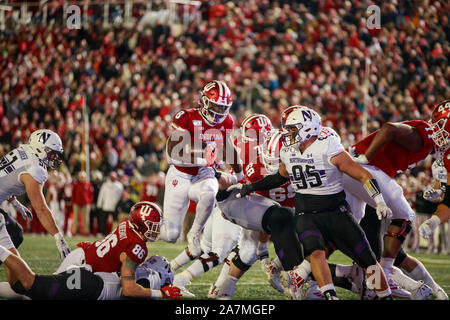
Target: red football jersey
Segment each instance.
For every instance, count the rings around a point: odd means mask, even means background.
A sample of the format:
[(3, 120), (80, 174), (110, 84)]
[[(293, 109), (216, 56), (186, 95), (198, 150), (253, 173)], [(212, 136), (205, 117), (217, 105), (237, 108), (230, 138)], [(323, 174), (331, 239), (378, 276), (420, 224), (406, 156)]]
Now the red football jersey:
[[(243, 166), (244, 175), (251, 183), (260, 180), (265, 176), (269, 174), (264, 165), (261, 158), (262, 157), (255, 142), (244, 142), (239, 138), (235, 140), (235, 144), (240, 150), (240, 155)], [(256, 193), (278, 202), (281, 206), (286, 207), (294, 208), (295, 204), (295, 192), (290, 182), (290, 180), (281, 186), (273, 189), (260, 191), (256, 191)]]
[[(222, 148), (225, 143), (226, 135), (231, 133), (234, 127), (234, 121), (229, 113), (223, 122), (216, 125), (210, 125), (205, 121), (197, 108), (180, 110), (174, 117), (172, 123), (172, 128), (176, 130), (186, 130), (190, 133), (191, 141), (209, 142), (214, 141), (219, 149)], [(192, 175), (196, 175), (198, 171), (198, 166), (175, 166), (178, 170)]]
[[(421, 120), (413, 120), (402, 122), (403, 123), (417, 128), (423, 139), (424, 143), (422, 149), (418, 152), (410, 152), (404, 147), (392, 141), (386, 144), (380, 149), (369, 163), (381, 169), (392, 178), (396, 175), (410, 168), (415, 167), (417, 163), (426, 158), (432, 151), (434, 147), (434, 143), (431, 137), (432, 130), (428, 122)], [(364, 154), (374, 138), (378, 131), (378, 129), (351, 147), (357, 153)]]
[(120, 254), (124, 252), (133, 260), (138, 264), (140, 264), (145, 261), (148, 253), (146, 244), (132, 228), (129, 221), (127, 220), (120, 223), (114, 231), (101, 241), (89, 242), (81, 242), (76, 245), (84, 249), (85, 253), (86, 264), (89, 264), (92, 268), (94, 272), (120, 272), (121, 267)]

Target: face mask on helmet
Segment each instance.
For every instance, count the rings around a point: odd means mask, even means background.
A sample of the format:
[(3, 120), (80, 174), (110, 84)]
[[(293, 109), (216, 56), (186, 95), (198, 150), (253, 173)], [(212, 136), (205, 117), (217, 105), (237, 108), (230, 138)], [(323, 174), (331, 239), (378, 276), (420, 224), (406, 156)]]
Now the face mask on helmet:
[(433, 131), (431, 136), (434, 142), (438, 148), (438, 151), (442, 152), (449, 148), (450, 124), (448, 120), (450, 116), (450, 99), (442, 102), (436, 106), (432, 113), (431, 121), (431, 127)]
[(211, 125), (215, 125), (219, 124), (224, 121), (228, 114), (232, 104), (231, 96), (231, 92), (224, 82), (220, 81), (213, 81), (205, 85), (201, 93), (200, 104), (200, 110), (201, 114), (205, 120)]
[(274, 129), (270, 120), (267, 116), (260, 114), (256, 114), (258, 115), (253, 115), (246, 118), (242, 123), (241, 130), (242, 140), (245, 142), (250, 142), (248, 141), (256, 142), (257, 145), (261, 145), (267, 141), (273, 133)]
[(161, 286), (165, 286), (170, 284), (173, 282), (174, 278), (173, 272), (172, 272), (169, 261), (164, 257), (155, 255), (155, 256), (150, 257), (147, 261), (149, 267), (159, 273), (161, 281)]
[(140, 232), (147, 240), (152, 242), (157, 240), (159, 236), (162, 223), (163, 223), (162, 212), (158, 205), (151, 202), (143, 201), (136, 204), (131, 208), (130, 213), (130, 221)]
[(294, 145), (299, 144), (309, 139), (314, 136), (319, 136), (322, 127), (321, 124), (321, 119), (319, 115), (313, 110), (309, 108), (305, 107), (301, 107), (292, 111), (287, 118), (283, 128), (284, 133), (282, 139), (283, 137), (283, 144), (286, 146), (290, 146)]
[(61, 139), (59, 137), (56, 133), (50, 130), (45, 129), (41, 129), (34, 132), (30, 135), (29, 141), (29, 145), (32, 149), (38, 158), (40, 158), (48, 168), (52, 169), (56, 169), (62, 163), (63, 155), (63, 151)]

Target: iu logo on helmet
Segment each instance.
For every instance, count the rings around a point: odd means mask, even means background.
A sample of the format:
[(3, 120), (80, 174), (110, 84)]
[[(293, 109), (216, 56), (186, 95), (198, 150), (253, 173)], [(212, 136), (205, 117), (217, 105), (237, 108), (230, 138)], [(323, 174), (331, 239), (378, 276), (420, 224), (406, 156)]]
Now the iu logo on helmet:
[(38, 141), (42, 142), (43, 144), (47, 143), (45, 142), (50, 138), (51, 134), (46, 132), (42, 132), (39, 137)]
[(142, 206), (140, 212), (143, 220), (147, 217), (149, 216), (153, 209), (152, 207), (147, 205), (148, 206)]

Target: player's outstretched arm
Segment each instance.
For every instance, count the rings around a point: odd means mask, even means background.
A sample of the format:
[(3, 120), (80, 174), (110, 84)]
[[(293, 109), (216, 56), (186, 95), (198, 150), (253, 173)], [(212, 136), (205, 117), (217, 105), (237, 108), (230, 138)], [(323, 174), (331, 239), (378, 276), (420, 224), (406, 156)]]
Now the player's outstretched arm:
[(365, 155), (368, 161), (372, 160), (376, 153), (387, 143), (391, 141), (394, 141), (407, 149), (412, 152), (416, 152), (420, 151), (423, 146), (424, 142), (422, 137), (417, 129), (412, 126), (400, 123), (386, 122), (380, 129), (375, 136), (369, 147), (367, 149)]
[(166, 298), (177, 299), (181, 297), (180, 288), (173, 286), (168, 286), (164, 287), (160, 290), (157, 290), (145, 288), (137, 283), (136, 282), (136, 271), (138, 264), (132, 259), (123, 251), (120, 255), (120, 260), (122, 264), (121, 269), (121, 276), (122, 294), (127, 297), (132, 298)]
[(368, 193), (373, 199), (377, 205), (376, 209), (377, 213), (379, 219), (385, 218), (389, 219), (392, 215), (392, 211), (388, 208), (381, 193), (381, 191), (376, 180), (369, 172), (356, 162), (353, 159), (345, 150), (330, 159), (330, 162), (337, 167), (340, 171), (361, 182)]
[(60, 258), (62, 259), (70, 253), (70, 249), (65, 240), (63, 235), (59, 229), (49, 208), (48, 207), (43, 194), (43, 185), (39, 183), (29, 174), (25, 173), (20, 176), (20, 180), (25, 186), (26, 192), (30, 201), (32, 206), (36, 212), (38, 218), (44, 228), (55, 238), (57, 247), (60, 253)]
[(289, 181), (289, 175), (283, 162), (281, 164), (278, 172), (274, 174), (266, 176), (263, 178), (250, 184), (240, 184), (233, 185), (226, 190), (231, 191), (238, 188), (239, 192), (236, 197), (240, 198), (245, 196), (255, 191), (269, 190), (280, 186)]

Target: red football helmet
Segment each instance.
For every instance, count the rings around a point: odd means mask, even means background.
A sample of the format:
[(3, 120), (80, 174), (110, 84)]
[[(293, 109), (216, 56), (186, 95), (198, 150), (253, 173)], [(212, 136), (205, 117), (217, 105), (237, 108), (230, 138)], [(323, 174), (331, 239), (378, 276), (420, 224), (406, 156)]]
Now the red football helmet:
[(434, 142), (440, 150), (448, 148), (448, 140), (450, 136), (450, 122), (448, 121), (450, 117), (450, 100), (445, 100), (437, 105), (434, 109), (432, 113), (430, 121), (431, 127), (433, 129), (432, 138)]
[(264, 145), (265, 147), (262, 156), (263, 164), (270, 174), (276, 173), (279, 169), (280, 163), (280, 152), (283, 145), (282, 141), (283, 131), (281, 130), (276, 130), (268, 139), (268, 140)]
[(129, 221), (145, 236), (147, 240), (152, 241), (156, 240), (160, 233), (160, 228), (162, 224), (163, 220), (162, 216), (162, 212), (160, 208), (157, 204), (150, 202), (146, 201), (142, 201), (137, 203), (131, 208), (130, 213)]
[(274, 129), (270, 120), (268, 117), (262, 114), (253, 114), (255, 115), (248, 116), (243, 122), (241, 126), (241, 130), (242, 140), (245, 142), (256, 141), (258, 145), (262, 144), (272, 133)]
[(200, 107), (200, 113), (205, 120), (207, 122), (212, 125), (216, 125), (224, 121), (229, 112), (230, 108), (232, 104), (231, 92), (227, 85), (222, 81), (215, 80), (206, 84), (202, 89), (199, 103)]

